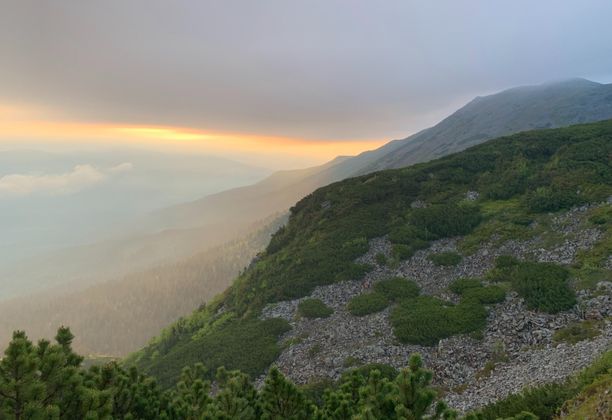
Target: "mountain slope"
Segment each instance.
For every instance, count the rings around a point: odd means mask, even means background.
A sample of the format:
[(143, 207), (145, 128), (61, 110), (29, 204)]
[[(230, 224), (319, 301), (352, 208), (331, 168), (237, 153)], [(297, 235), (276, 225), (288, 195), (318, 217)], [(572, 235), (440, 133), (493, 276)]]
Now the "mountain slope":
[[(314, 192), (292, 208), (289, 223), (274, 235), (264, 255), (234, 282), (233, 286), (208, 305), (164, 331), (144, 349), (126, 360), (153, 374), (166, 386), (175, 381), (183, 365), (202, 361), (211, 372), (221, 365), (257, 376), (274, 360), (295, 381), (306, 382), (323, 373), (335, 378), (350, 365), (377, 361), (396, 366), (404, 364), (406, 355), (418, 350), (439, 372), (443, 386), (468, 386), (476, 378), (506, 330), (511, 341), (502, 344), (504, 354), (518, 370), (529, 369), (546, 354), (526, 353), (533, 358), (519, 364), (523, 345), (551, 344), (552, 333), (582, 319), (577, 305), (605, 317), (612, 307), (599, 297), (610, 293), (596, 290), (600, 281), (610, 278), (612, 215), (608, 204), (600, 204), (612, 194), (612, 121), (561, 129), (533, 131), (494, 140), (442, 159), (397, 170), (388, 170), (335, 183)], [(557, 374), (566, 375), (586, 365), (610, 344), (610, 324), (602, 324), (595, 340), (585, 343), (583, 358), (571, 358), (577, 347), (560, 348), (558, 358), (567, 370)], [(303, 298), (319, 299), (334, 312), (328, 318), (312, 319), (298, 315)], [(504, 323), (522, 319), (527, 325), (546, 325), (547, 332), (517, 329)], [(466, 285), (450, 282), (464, 276), (477, 276)], [(456, 270), (446, 261), (459, 257)], [(465, 372), (452, 366), (466, 366)]]
[(237, 220), (248, 216), (242, 210), (248, 208), (256, 219), (268, 216), (269, 212), (283, 210), (317, 188), (346, 178), (379, 170), (402, 167), (431, 160), (469, 147), (496, 137), (539, 128), (551, 128), (612, 118), (612, 84), (601, 84), (582, 79), (573, 79), (565, 81), (534, 86), (519, 87), (484, 97), (478, 97), (436, 125), (405, 139), (392, 141), (378, 149), (366, 152), (354, 157), (337, 159), (319, 167), (298, 171), (290, 171), (278, 173), (259, 183), (207, 197), (197, 201), (168, 209), (163, 212), (164, 219), (172, 221), (170, 226), (195, 226), (199, 224), (224, 222), (228, 219)]
[(517, 87), (484, 97), (478, 97), (439, 123), (406, 139), (390, 143), (382, 147), (389, 149), (387, 153), (371, 162), (360, 173), (392, 168), (397, 168), (429, 160), (462, 150), (490, 139), (522, 131), (546, 128), (552, 128), (602, 120), (612, 118), (612, 84), (601, 84), (583, 79), (573, 79), (564, 81), (533, 86)]

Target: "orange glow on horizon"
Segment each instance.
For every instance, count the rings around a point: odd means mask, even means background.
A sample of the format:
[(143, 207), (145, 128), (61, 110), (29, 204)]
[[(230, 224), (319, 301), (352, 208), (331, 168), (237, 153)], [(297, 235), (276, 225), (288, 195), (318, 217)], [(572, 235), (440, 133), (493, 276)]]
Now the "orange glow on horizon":
[(0, 141), (22, 139), (50, 142), (64, 142), (69, 140), (93, 144), (134, 144), (159, 146), (176, 150), (193, 150), (207, 152), (244, 152), (260, 154), (274, 154), (298, 156), (306, 156), (322, 161), (331, 159), (339, 155), (352, 155), (381, 146), (387, 140), (377, 139), (355, 140), (313, 139), (240, 133), (208, 132), (202, 130), (180, 127), (137, 125), (125, 125), (109, 123), (90, 123), (52, 120), (33, 117), (31, 112), (25, 108), (9, 107), (0, 105)]

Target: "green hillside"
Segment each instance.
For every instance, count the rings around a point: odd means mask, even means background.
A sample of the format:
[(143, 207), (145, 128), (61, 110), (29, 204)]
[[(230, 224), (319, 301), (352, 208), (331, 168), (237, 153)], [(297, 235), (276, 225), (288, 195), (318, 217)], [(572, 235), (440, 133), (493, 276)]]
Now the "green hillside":
[[(466, 254), (479, 242), (495, 235), (498, 240), (523, 237), (533, 233), (526, 227), (544, 215), (585, 203), (605, 201), (612, 193), (612, 120), (558, 129), (531, 131), (497, 139), (438, 160), (406, 168), (384, 171), (342, 181), (317, 190), (292, 207), (289, 223), (275, 234), (265, 252), (240, 276), (228, 290), (208, 305), (166, 329), (143, 350), (131, 356), (125, 363), (138, 366), (166, 386), (177, 381), (183, 366), (202, 362), (211, 374), (221, 365), (257, 376), (275, 359), (281, 350), (276, 339), (291, 327), (282, 319), (260, 320), (259, 315), (266, 304), (306, 296), (317, 286), (362, 277), (371, 267), (354, 262), (367, 251), (369, 239), (387, 235), (393, 245), (393, 259), (397, 261), (407, 258), (437, 239), (460, 235), (465, 236), (460, 245)], [(594, 222), (608, 233), (591, 251), (580, 254), (580, 263), (569, 272), (564, 268), (542, 264), (520, 264), (499, 262), (495, 275), (524, 298), (533, 309), (554, 313), (574, 304), (574, 293), (566, 280), (571, 276), (578, 278), (584, 288), (609, 271), (603, 266), (611, 251), (610, 215), (606, 208), (593, 216)], [(461, 317), (463, 321), (437, 332), (438, 338), (479, 329), (487, 313), (480, 307), (498, 291), (478, 292), (480, 299), (469, 293), (446, 315), (438, 303), (419, 297), (420, 310), (434, 310), (444, 319)], [(431, 337), (413, 338), (401, 335), (401, 326), (395, 330), (399, 339), (431, 341)], [(477, 191), (480, 197), (474, 201), (466, 198), (467, 191)], [(404, 314), (400, 312), (394, 318), (401, 320)]]

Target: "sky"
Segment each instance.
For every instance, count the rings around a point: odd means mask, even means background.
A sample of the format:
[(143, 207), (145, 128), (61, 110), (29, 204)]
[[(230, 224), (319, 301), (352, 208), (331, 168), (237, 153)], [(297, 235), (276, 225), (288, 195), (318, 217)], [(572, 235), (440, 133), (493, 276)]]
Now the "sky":
[(275, 169), (321, 163), (339, 155), (352, 155), (431, 126), (473, 97), (524, 84), (533, 84), (579, 76), (602, 82), (612, 82), (612, 4), (609, 0), (413, 1), (310, 0), (306, 1), (266, 0), (255, 1), (109, 0), (95, 2), (78, 0), (35, 1), (29, 0), (0, 0), (0, 149), (31, 146), (48, 149), (123, 146), (213, 154)]

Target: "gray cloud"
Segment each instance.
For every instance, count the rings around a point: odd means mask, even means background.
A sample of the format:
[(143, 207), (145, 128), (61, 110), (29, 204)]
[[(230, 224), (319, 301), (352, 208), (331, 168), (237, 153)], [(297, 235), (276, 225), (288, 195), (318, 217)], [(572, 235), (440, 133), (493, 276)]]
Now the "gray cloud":
[(108, 0), (104, 2), (11, 0), (4, 2), (0, 16), (0, 88), (6, 100), (47, 103), (70, 117), (96, 120), (193, 126), (208, 129), (326, 138), (400, 136), (431, 123), (469, 97), (516, 85), (575, 76), (597, 77), (612, 74), (612, 3), (606, 0), (564, 1), (555, 0), (475, 1), (399, 1), (319, 0), (298, 2), (281, 0), (235, 1)]
[(60, 174), (11, 174), (0, 177), (0, 198), (20, 197), (34, 195), (62, 195), (75, 193), (84, 190), (106, 181), (111, 177), (119, 174), (131, 171), (133, 167), (131, 163), (124, 163), (105, 169), (100, 169), (88, 164), (76, 165), (71, 172)]

